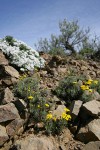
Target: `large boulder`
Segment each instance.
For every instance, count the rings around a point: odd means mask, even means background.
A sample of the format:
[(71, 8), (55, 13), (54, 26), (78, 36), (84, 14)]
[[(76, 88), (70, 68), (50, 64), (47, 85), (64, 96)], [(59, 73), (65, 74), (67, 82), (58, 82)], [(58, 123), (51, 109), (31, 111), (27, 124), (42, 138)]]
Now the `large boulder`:
[(14, 145), (15, 148), (16, 146), (17, 150), (58, 150), (57, 146), (56, 148), (56, 143), (54, 144), (52, 140), (49, 138), (45, 136), (41, 137), (35, 137), (33, 136), (35, 135), (31, 134), (26, 137), (20, 140), (17, 140)]
[(84, 127), (81, 128), (76, 136), (76, 138), (82, 142), (87, 143), (92, 141), (96, 141), (100, 140), (100, 119), (94, 119), (94, 120), (89, 123), (89, 124)]
[(18, 111), (13, 103), (9, 103), (5, 105), (0, 105), (0, 123), (4, 122), (18, 118), (20, 118), (19, 113), (18, 115)]
[(85, 112), (86, 113), (91, 116), (98, 117), (100, 113), (100, 102), (95, 100), (91, 100), (93, 101), (85, 102), (87, 103), (83, 104), (82, 108)]

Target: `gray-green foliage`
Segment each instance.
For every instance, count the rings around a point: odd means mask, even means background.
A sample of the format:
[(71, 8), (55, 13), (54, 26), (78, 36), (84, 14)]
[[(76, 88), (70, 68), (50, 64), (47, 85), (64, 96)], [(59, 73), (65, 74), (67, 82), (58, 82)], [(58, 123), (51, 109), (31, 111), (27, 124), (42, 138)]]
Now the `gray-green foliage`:
[(60, 33), (58, 36), (52, 34), (50, 39), (49, 40), (45, 38), (46, 39), (40, 39), (36, 45), (35, 43), (35, 45), (37, 49), (37, 50), (46, 52), (50, 52), (52, 54), (61, 54), (65, 52), (65, 54), (68, 49), (71, 53), (76, 53), (76, 47), (80, 46), (83, 41), (87, 36), (89, 32), (89, 29), (85, 30), (81, 29), (80, 28), (78, 24), (78, 21), (76, 21), (68, 22), (65, 18), (63, 21), (59, 23), (59, 27)]
[(9, 45), (14, 46), (14, 38), (11, 36), (7, 36), (5, 37), (6, 43), (7, 41)]

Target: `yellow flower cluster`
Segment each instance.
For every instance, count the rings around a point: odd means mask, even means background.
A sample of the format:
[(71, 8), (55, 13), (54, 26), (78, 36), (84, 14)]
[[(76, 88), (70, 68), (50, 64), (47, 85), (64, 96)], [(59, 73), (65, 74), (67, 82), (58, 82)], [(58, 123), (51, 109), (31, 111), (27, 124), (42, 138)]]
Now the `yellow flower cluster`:
[(92, 83), (97, 84), (98, 84), (98, 81), (96, 80), (92, 81), (94, 80), (90, 79), (89, 80), (84, 83), (86, 84), (81, 85), (81, 89), (84, 90), (89, 90), (87, 91), (91, 92), (93, 91), (94, 90), (90, 88), (90, 86)]
[(46, 119), (52, 119), (53, 117), (51, 113), (48, 113), (46, 117)]
[(64, 112), (62, 113), (61, 118), (57, 118), (56, 116), (53, 116), (51, 112), (47, 114), (46, 119), (49, 120), (51, 119), (55, 121), (58, 119), (66, 119), (64, 120), (69, 121), (71, 119), (71, 115), (67, 114), (67, 113), (71, 111), (67, 108), (64, 108)]
[(45, 106), (48, 107), (49, 107), (49, 104), (46, 103)]
[(31, 100), (33, 99), (33, 96), (29, 96), (28, 99)]
[(71, 116), (70, 115), (65, 113), (66, 112), (63, 112), (61, 118), (66, 120), (67, 121), (71, 119)]

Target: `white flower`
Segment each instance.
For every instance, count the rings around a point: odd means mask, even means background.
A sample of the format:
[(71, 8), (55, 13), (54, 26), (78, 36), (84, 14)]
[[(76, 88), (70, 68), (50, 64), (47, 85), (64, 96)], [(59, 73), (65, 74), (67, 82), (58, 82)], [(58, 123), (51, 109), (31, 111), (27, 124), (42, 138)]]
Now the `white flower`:
[[(14, 39), (13, 46), (9, 45), (10, 44), (6, 41), (5, 37), (4, 39), (0, 39), (0, 48), (3, 52), (9, 56), (11, 63), (16, 65), (21, 68), (19, 69), (22, 71), (29, 70), (33, 70), (34, 68), (34, 66), (40, 67), (44, 67), (45, 61), (43, 58), (40, 58), (39, 53), (35, 50), (33, 49), (29, 46), (23, 42), (21, 41), (17, 41), (19, 40)], [(22, 49), (24, 50), (20, 50), (20, 45), (23, 44), (26, 48), (26, 50)]]

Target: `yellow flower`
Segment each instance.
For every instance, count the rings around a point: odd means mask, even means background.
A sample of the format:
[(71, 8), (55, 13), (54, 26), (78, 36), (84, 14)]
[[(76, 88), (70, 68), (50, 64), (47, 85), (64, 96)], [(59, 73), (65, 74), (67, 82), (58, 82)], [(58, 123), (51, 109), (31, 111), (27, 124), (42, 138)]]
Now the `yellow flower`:
[(46, 119), (52, 119), (52, 114), (50, 112), (48, 115), (47, 113)]
[(76, 82), (76, 81), (72, 83), (74, 84), (78, 83)]
[(46, 103), (45, 106), (48, 107), (49, 107), (49, 104)]
[(32, 100), (33, 98), (33, 96), (29, 96), (28, 99)]
[(40, 105), (36, 106), (39, 108), (40, 108)]
[(92, 83), (89, 79), (86, 83), (85, 81), (85, 84), (90, 85)]
[(67, 114), (64, 112), (63, 112), (61, 117), (64, 119), (66, 118)]
[(67, 112), (71, 111), (67, 108), (64, 108), (65, 113), (66, 112)]
[(92, 92), (94, 90), (90, 89), (89, 88), (89, 92)]
[(89, 90), (89, 87), (87, 86), (86, 85), (85, 90)]
[(70, 121), (71, 117), (70, 115), (66, 115), (66, 117), (64, 119), (68, 121), (69, 119)]
[(98, 84), (98, 81), (96, 80), (93, 81), (95, 82), (93, 83)]
[(89, 87), (85, 85), (82, 85), (81, 88), (83, 90), (89, 90)]

